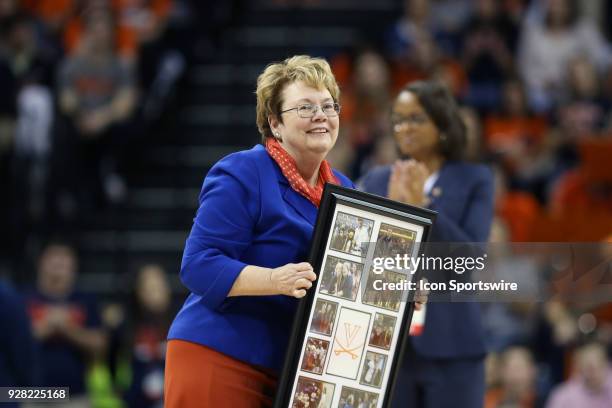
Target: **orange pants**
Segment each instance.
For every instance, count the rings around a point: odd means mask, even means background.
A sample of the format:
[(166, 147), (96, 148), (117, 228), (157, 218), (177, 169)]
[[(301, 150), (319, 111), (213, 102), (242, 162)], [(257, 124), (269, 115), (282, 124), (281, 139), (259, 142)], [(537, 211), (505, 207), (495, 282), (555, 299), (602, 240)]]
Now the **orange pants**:
[(165, 371), (164, 398), (164, 408), (237, 407), (252, 408), (271, 407), (278, 380), (273, 376), (265, 373), (244, 362), (239, 361), (202, 345), (180, 340), (169, 340), (167, 348)]

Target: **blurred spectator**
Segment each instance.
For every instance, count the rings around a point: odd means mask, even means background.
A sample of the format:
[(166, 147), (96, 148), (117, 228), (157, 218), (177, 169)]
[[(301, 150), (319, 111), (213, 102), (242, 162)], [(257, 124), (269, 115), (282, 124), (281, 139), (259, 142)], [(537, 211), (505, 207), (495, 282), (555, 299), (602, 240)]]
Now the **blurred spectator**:
[(413, 48), (418, 45), (423, 37), (431, 37), (435, 44), (445, 53), (452, 56), (457, 55), (459, 47), (459, 29), (463, 24), (471, 9), (473, 3), (467, 0), (404, 0), (404, 14), (387, 33), (386, 44), (388, 54), (395, 60), (404, 60), (413, 52)]
[(155, 42), (160, 39), (166, 27), (172, 6), (173, 0), (113, 0), (111, 4), (116, 13), (119, 24), (129, 27), (136, 32), (139, 45)]
[(484, 129), (487, 148), (491, 153), (502, 154), (506, 153), (520, 157), (526, 154), (526, 150), (535, 149), (541, 144), (549, 125), (545, 117), (533, 114), (528, 106), (525, 92), (522, 82), (517, 78), (505, 80), (502, 87), (501, 109), (497, 112), (492, 113), (485, 118)]
[(504, 222), (496, 217), (493, 224), (488, 247), (488, 258), (487, 267), (473, 278), (487, 282), (509, 281), (517, 283), (520, 290), (513, 294), (507, 293), (508, 297), (504, 300), (504, 295), (498, 295), (489, 301), (482, 304), (483, 316), (483, 325), (485, 332), (485, 340), (489, 351), (500, 352), (510, 346), (520, 344), (529, 344), (537, 318), (536, 301), (541, 298), (542, 277), (538, 265), (532, 256), (523, 254), (520, 246), (511, 245), (507, 228)]
[(151, 87), (162, 69), (164, 63), (169, 58), (168, 49), (174, 47), (165, 41), (174, 0), (112, 0), (112, 6), (117, 18), (118, 25), (130, 30), (134, 33), (138, 47), (138, 76), (142, 85), (146, 88)]
[(417, 45), (421, 37), (432, 35), (432, 29), (430, 26), (430, 17), (429, 0), (404, 0), (404, 13), (400, 20), (396, 22), (389, 34), (386, 43), (389, 55), (395, 60), (403, 60), (409, 57), (412, 52), (413, 47)]
[[(60, 112), (67, 117), (64, 135), (69, 140), (64, 141), (65, 148), (58, 153), (69, 157), (59, 157), (61, 180), (72, 180), (68, 184), (69, 188), (78, 189), (78, 184), (93, 185), (97, 191), (87, 193), (95, 197), (86, 197), (85, 201), (90, 200), (97, 204), (103, 197), (112, 202), (121, 200), (125, 194), (125, 184), (116, 172), (117, 162), (123, 147), (133, 135), (130, 119), (135, 106), (136, 98), (135, 81), (131, 69), (122, 62), (114, 51), (113, 40), (113, 17), (106, 11), (100, 9), (88, 15), (86, 31), (79, 52), (65, 60), (61, 67), (58, 80)], [(75, 181), (75, 172), (81, 177)], [(70, 153), (70, 146), (77, 152)]]
[(502, 105), (500, 111), (487, 116), (484, 121), (484, 129), (487, 150), (500, 164), (507, 178), (506, 185), (513, 195), (516, 189), (528, 192), (544, 203), (546, 198), (547, 189), (557, 166), (557, 159), (555, 155), (556, 146), (548, 137), (549, 125), (547, 119), (543, 116), (535, 114), (529, 109), (524, 89), (520, 79), (510, 79), (504, 83)]
[(565, 173), (560, 177), (551, 193), (550, 206), (549, 206), (551, 213), (557, 215), (574, 213), (578, 212), (583, 213), (600, 214), (605, 213), (610, 214), (612, 206), (612, 183), (601, 180), (593, 180), (589, 178), (581, 168), (576, 168)]
[[(610, 170), (610, 156), (612, 152), (612, 140), (604, 134), (598, 137), (582, 138), (570, 145), (577, 150), (580, 162), (578, 166), (566, 172), (561, 176), (553, 187), (549, 207), (552, 214), (556, 215), (574, 213), (572, 214), (590, 215), (592, 219), (602, 216), (610, 216), (612, 205), (612, 174)], [(609, 230), (599, 232), (600, 237), (592, 237), (598, 239), (608, 234)]]
[(467, 74), (469, 82), (469, 90), (466, 100), (471, 105), (481, 110), (486, 110), (498, 105), (500, 97), (500, 84), (514, 72), (514, 62), (513, 55), (516, 45), (518, 30), (516, 25), (502, 9), (501, 1), (496, 0), (478, 0), (474, 13), (464, 30), (464, 40), (462, 58), (462, 62)]
[(574, 142), (580, 138), (593, 135), (601, 131), (605, 128), (607, 117), (610, 107), (610, 102), (601, 94), (602, 84), (595, 66), (587, 59), (576, 57), (570, 60), (567, 65), (567, 89), (561, 99), (556, 115), (559, 126), (564, 137), (568, 142)]
[[(339, 152), (352, 163), (341, 167), (347, 167), (347, 173), (356, 179), (374, 165), (387, 163), (379, 163), (384, 157), (375, 157), (377, 152), (376, 146), (391, 132), (388, 126), (388, 118), (391, 100), (390, 91), (390, 76), (388, 64), (379, 53), (371, 49), (366, 49), (357, 53), (352, 64), (353, 69), (350, 76), (349, 83), (343, 88), (342, 115), (344, 125), (342, 131), (344, 135), (332, 156), (334, 165), (339, 165)], [(350, 145), (343, 148), (344, 143)]]
[[(612, 285), (602, 285), (595, 289), (594, 294), (591, 299), (595, 304), (591, 309), (592, 313), (595, 318), (596, 327), (597, 331), (596, 336), (596, 340), (607, 347), (609, 356), (612, 349), (612, 303), (608, 300), (612, 298)], [(612, 276), (612, 232), (601, 241), (599, 249), (600, 257), (601, 261), (600, 268), (608, 277)], [(609, 282), (608, 278), (605, 282)]]
[(53, 54), (39, 46), (35, 24), (35, 20), (22, 13), (18, 12), (4, 17), (0, 16), (2, 27), (0, 33), (0, 52), (5, 62), (10, 68), (20, 87), (32, 84), (40, 84), (46, 86), (51, 86), (53, 82), (53, 71), (55, 62)]
[(164, 367), (165, 360), (166, 340), (169, 327), (175, 312), (171, 300), (171, 293), (166, 273), (159, 265), (151, 264), (141, 268), (138, 273), (134, 289), (133, 300), (128, 310), (127, 332), (126, 336), (127, 344), (127, 351), (131, 361), (131, 377), (130, 386), (125, 395), (125, 399), (130, 408), (151, 408), (163, 406)]
[(533, 195), (527, 192), (516, 190), (510, 190), (508, 184), (507, 177), (504, 172), (500, 167), (496, 167), (495, 176), (496, 185), (495, 194), (495, 199), (496, 213), (503, 221), (508, 230), (505, 238), (510, 242), (525, 242), (530, 240), (533, 225), (536, 220), (543, 212), (541, 207)]
[(541, 21), (537, 19), (527, 20), (524, 25), (519, 50), (519, 67), (524, 80), (528, 86), (530, 105), (538, 111), (549, 110), (561, 95), (566, 71), (567, 64), (571, 58), (578, 56), (589, 59), (601, 71), (605, 70), (610, 64), (610, 51), (597, 27), (593, 21), (581, 18), (576, 0), (548, 0), (544, 5), (544, 19)]
[(504, 408), (508, 407), (525, 408), (534, 408), (542, 406), (541, 401), (539, 401), (536, 391), (536, 369), (530, 352), (526, 348), (520, 347), (512, 347), (503, 352), (499, 366), (499, 386), (488, 391), (485, 398), (484, 408)]
[(129, 63), (134, 63), (138, 52), (138, 35), (134, 29), (116, 20), (115, 13), (107, 0), (89, 0), (87, 1), (81, 1), (77, 3), (75, 12), (70, 15), (70, 18), (65, 25), (63, 31), (63, 43), (66, 54), (71, 55), (79, 52), (82, 47), (87, 47), (83, 44), (86, 34), (87, 26), (91, 20), (101, 16), (105, 18), (111, 19), (112, 39), (113, 48), (116, 54), (121, 57), (124, 62)]
[(32, 386), (36, 384), (37, 366), (37, 354), (28, 316), (26, 312), (25, 304), (18, 293), (7, 280), (2, 277), (0, 272), (0, 386), (6, 387), (15, 386)]
[(459, 52), (460, 38), (462, 34), (462, 30), (473, 12), (474, 4), (474, 0), (430, 0), (430, 16), (432, 25), (436, 30), (446, 34), (449, 40), (448, 46), (453, 48), (446, 49), (442, 44), (441, 46), (447, 51), (453, 53), (454, 57), (458, 55), (454, 53)]
[(578, 407), (601, 408), (612, 406), (612, 371), (609, 364), (605, 349), (600, 344), (590, 344), (580, 348), (575, 355), (576, 371), (570, 380), (559, 386), (553, 391), (546, 405), (547, 408), (571, 408)]
[(547, 394), (551, 387), (563, 381), (566, 374), (566, 358), (578, 340), (580, 335), (575, 317), (565, 304), (555, 300), (551, 300), (543, 304), (537, 315), (538, 321), (533, 334), (532, 350), (540, 368), (539, 375), (542, 388)]
[[(4, 112), (21, 118), (21, 122), (29, 122), (18, 125), (16, 139), (17, 149), (20, 154), (45, 155), (48, 151), (50, 143), (48, 134), (52, 118), (47, 118), (52, 110), (50, 88), (53, 82), (55, 62), (50, 54), (41, 49), (37, 43), (33, 20), (23, 14), (15, 14), (3, 19), (0, 31), (0, 64), (3, 74), (0, 78), (3, 89), (2, 105), (9, 104), (9, 108), (0, 109), (0, 116)], [(27, 108), (31, 105), (36, 104), (34, 100), (41, 100), (45, 102), (39, 102), (38, 115)], [(24, 129), (23, 126), (32, 126), (32, 129)], [(38, 116), (45, 116), (45, 119), (38, 120)], [(7, 94), (3, 93), (6, 88)]]
[(392, 69), (392, 88), (394, 92), (398, 92), (407, 83), (419, 80), (433, 79), (438, 80), (447, 86), (455, 96), (459, 97), (463, 92), (467, 85), (467, 80), (464, 69), (458, 61), (449, 57), (442, 53), (428, 34), (423, 34), (417, 43), (415, 43), (407, 57), (401, 60), (395, 60)]
[(6, 67), (6, 76), (0, 80), (0, 85), (7, 85), (7, 93), (1, 95), (12, 105), (11, 130), (12, 147), (10, 165), (11, 182), (5, 185), (10, 188), (8, 198), (12, 240), (9, 245), (17, 256), (21, 253), (28, 229), (33, 225), (40, 224), (45, 215), (49, 160), (52, 148), (52, 130), (54, 118), (54, 108), (52, 91), (55, 63), (54, 56), (38, 44), (34, 20), (23, 14), (18, 13), (4, 19), (0, 37), (0, 64)]
[(6, 21), (12, 17), (13, 17), (19, 13), (19, 4), (18, 0), (0, 0), (0, 27), (3, 27)]
[[(499, 372), (500, 358), (498, 353), (489, 352), (485, 359), (485, 385), (487, 390), (491, 389), (499, 384), (499, 378), (500, 374)], [(485, 396), (485, 402), (486, 400), (486, 394)]]
[(100, 328), (100, 321), (96, 304), (91, 299), (75, 292), (75, 282), (78, 266), (77, 256), (71, 247), (61, 244), (51, 244), (45, 248), (39, 260), (36, 292), (30, 295), (28, 303), (34, 334), (40, 343), (41, 351), (41, 377), (40, 386), (70, 387), (70, 402), (64, 407), (89, 407), (85, 384), (85, 376), (88, 362), (92, 357), (100, 355), (104, 351), (106, 343), (106, 336)]
[(70, 16), (74, 14), (79, 3), (85, 3), (87, 0), (21, 0), (22, 7), (34, 15), (41, 19), (44, 23), (53, 33), (58, 34), (63, 28), (67, 22)]

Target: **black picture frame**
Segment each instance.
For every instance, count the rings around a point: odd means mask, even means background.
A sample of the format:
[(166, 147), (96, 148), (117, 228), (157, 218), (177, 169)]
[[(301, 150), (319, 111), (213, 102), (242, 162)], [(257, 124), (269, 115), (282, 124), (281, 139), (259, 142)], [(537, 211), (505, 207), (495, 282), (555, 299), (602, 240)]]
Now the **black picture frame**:
[[(380, 235), (383, 223), (399, 230), (409, 224), (414, 230), (406, 229), (408, 238), (418, 230), (420, 239), (416, 240), (409, 247), (414, 249), (414, 256), (423, 256), (424, 248), (423, 244), (427, 241), (437, 213), (431, 210), (408, 205), (375, 195), (331, 184), (326, 184), (321, 201), (309, 254), (309, 261), (318, 277), (313, 286), (298, 305), (285, 360), (274, 402), (274, 408), (285, 408), (299, 405), (297, 390), (307, 386), (311, 397), (320, 401), (309, 401), (310, 406), (321, 403), (323, 397), (332, 406), (337, 406), (340, 398), (367, 398), (371, 402), (376, 398), (376, 407), (386, 407), (391, 401), (397, 372), (402, 360), (414, 307), (410, 299), (397, 311), (387, 303), (378, 307), (380, 303), (354, 299), (355, 284), (361, 290), (367, 283), (368, 270), (364, 267), (359, 273), (357, 265), (370, 262), (377, 250), (369, 247), (379, 243), (372, 240), (376, 226), (376, 236)], [(365, 341), (358, 353), (346, 357), (346, 361), (355, 360), (356, 372), (351, 364), (343, 366), (335, 363), (330, 372), (333, 355), (338, 355), (331, 345), (339, 344), (341, 313), (353, 313), (356, 318), (366, 314), (363, 310), (368, 310), (369, 315), (366, 329), (361, 331), (361, 325), (344, 322), (347, 338), (361, 336), (356, 343), (361, 343), (365, 331)], [(306, 353), (305, 343), (314, 337), (330, 341), (329, 350), (325, 350), (324, 362), (316, 361), (323, 368), (315, 373), (301, 370), (302, 355)], [(384, 321), (393, 323), (394, 346), (378, 347), (372, 343), (375, 315), (386, 316)], [(363, 372), (366, 353), (384, 354), (385, 381), (376, 380), (375, 385), (369, 376), (367, 382)], [(321, 276), (331, 271), (333, 265), (335, 277), (343, 273), (342, 288)], [(342, 226), (332, 225), (335, 219), (340, 224), (340, 217), (347, 222), (357, 222), (359, 226), (346, 233), (342, 231)], [(333, 310), (323, 310), (322, 302), (318, 302), (320, 310), (312, 310), (317, 300), (334, 303)], [(362, 241), (353, 243), (357, 230), (362, 236), (370, 234), (369, 244)], [(412, 281), (420, 280), (421, 270), (413, 271)], [(311, 341), (309, 356), (317, 353)], [(347, 371), (345, 376), (337, 375), (343, 368)], [(315, 316), (319, 319), (316, 324), (317, 330), (313, 330)], [(327, 335), (329, 327), (333, 327), (333, 334)], [(302, 391), (299, 398), (309, 398)], [(339, 267), (338, 257), (345, 260)], [(344, 240), (333, 239), (344, 234)], [(327, 259), (335, 264), (325, 266)], [(360, 272), (362, 278), (354, 279)], [(340, 345), (338, 353), (344, 351)]]

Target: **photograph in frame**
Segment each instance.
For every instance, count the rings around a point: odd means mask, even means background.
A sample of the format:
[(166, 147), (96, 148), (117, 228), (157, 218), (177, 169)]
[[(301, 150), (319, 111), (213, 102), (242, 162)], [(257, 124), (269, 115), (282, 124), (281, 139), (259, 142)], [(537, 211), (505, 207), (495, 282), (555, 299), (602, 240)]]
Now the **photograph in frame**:
[(309, 337), (305, 349), (301, 369), (304, 371), (316, 374), (322, 374), (324, 365), (328, 353), (330, 341)]
[(380, 313), (375, 313), (374, 320), (368, 343), (369, 346), (389, 350), (393, 336), (396, 323), (396, 317)]
[(412, 254), (416, 236), (416, 231), (382, 223), (380, 227), (376, 242), (374, 257), (377, 258), (393, 257), (397, 254)]
[(291, 408), (309, 408), (313, 407), (322, 408), (332, 408), (332, 400), (334, 395), (335, 385), (331, 383), (326, 382), (305, 377), (299, 377), (297, 384), (296, 391), (291, 404)]
[(397, 312), (404, 297), (407, 291), (399, 290), (375, 290), (378, 286), (391, 283), (400, 284), (411, 277), (407, 274), (386, 270), (379, 274), (370, 269), (368, 275), (367, 282), (362, 295), (362, 302), (380, 308), (390, 310)]
[(315, 306), (313, 318), (310, 327), (310, 332), (311, 332), (327, 336), (331, 336), (333, 330), (338, 308), (338, 303), (318, 298)]
[(362, 257), (366, 257), (371, 238), (374, 221), (366, 218), (350, 214), (340, 212), (337, 217), (330, 242), (330, 249), (340, 252)]
[(367, 350), (360, 376), (360, 384), (366, 385), (379, 388), (381, 385), (386, 366), (387, 358), (385, 354), (378, 353)]
[(378, 406), (379, 395), (375, 393), (363, 390), (353, 388), (349, 387), (342, 387), (339, 402), (337, 406), (338, 408), (355, 407), (361, 406), (362, 407), (373, 408)]
[(343, 259), (332, 255), (328, 255), (325, 262), (325, 266), (321, 274), (321, 282), (319, 290), (321, 293), (336, 297), (344, 298), (348, 300), (355, 301), (360, 285), (363, 272), (363, 264)]

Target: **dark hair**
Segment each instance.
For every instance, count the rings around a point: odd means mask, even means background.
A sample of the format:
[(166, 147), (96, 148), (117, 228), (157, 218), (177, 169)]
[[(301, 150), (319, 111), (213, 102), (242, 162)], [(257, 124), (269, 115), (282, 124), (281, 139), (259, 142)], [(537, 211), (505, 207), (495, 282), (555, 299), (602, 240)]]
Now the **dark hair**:
[(439, 145), (440, 153), (447, 160), (459, 160), (463, 158), (464, 152), (467, 145), (467, 131), (466, 126), (461, 116), (458, 105), (448, 88), (440, 82), (434, 81), (418, 81), (409, 83), (400, 92), (409, 92), (415, 95), (429, 117), (433, 121), (440, 133), (440, 141)]

